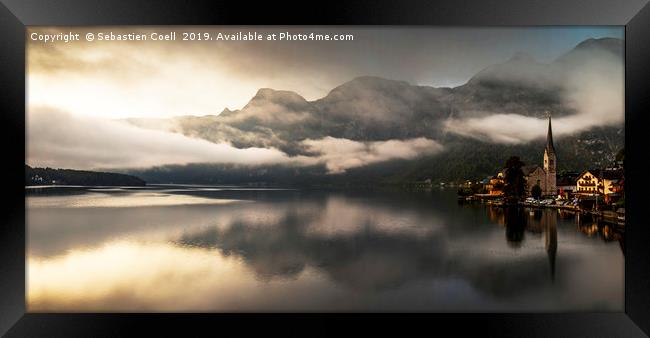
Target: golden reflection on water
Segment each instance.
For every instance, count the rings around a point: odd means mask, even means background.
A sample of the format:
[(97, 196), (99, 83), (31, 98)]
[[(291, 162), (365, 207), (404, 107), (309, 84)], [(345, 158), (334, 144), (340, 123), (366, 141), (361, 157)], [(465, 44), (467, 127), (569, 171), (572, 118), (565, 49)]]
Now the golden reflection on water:
[(232, 199), (222, 199), (206, 198), (187, 195), (159, 193), (148, 193), (139, 192), (120, 195), (113, 195), (98, 193), (94, 193), (78, 196), (36, 197), (30, 197), (26, 199), (27, 208), (39, 208), (43, 207), (54, 208), (63, 208), (118, 207), (140, 207), (163, 206), (188, 205), (205, 204), (228, 204), (248, 201)]
[[(284, 288), (285, 283), (295, 284), (288, 289), (296, 289), (301, 283), (318, 284), (318, 275), (308, 269), (294, 280), (261, 281), (255, 278), (254, 273), (246, 268), (244, 263), (235, 256), (222, 256), (217, 251), (158, 243), (140, 243), (120, 241), (109, 243), (93, 250), (73, 250), (63, 255), (45, 259), (29, 257), (27, 267), (27, 307), (30, 312), (70, 311), (75, 312), (104, 311), (163, 311), (240, 310), (248, 307), (263, 306), (270, 289)], [(280, 297), (282, 292), (272, 292)]]

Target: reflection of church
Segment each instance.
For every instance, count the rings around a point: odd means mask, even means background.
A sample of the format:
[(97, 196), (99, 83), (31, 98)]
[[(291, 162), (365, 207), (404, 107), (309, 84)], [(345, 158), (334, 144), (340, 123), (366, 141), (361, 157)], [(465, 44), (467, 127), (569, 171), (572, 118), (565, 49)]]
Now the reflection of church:
[(557, 215), (551, 211), (547, 211), (544, 216), (542, 221), (544, 229), (544, 235), (545, 247), (549, 261), (550, 268), (551, 280), (554, 281), (555, 279), (555, 263), (557, 252)]
[(543, 234), (544, 246), (548, 258), (550, 279), (553, 283), (555, 279), (556, 261), (558, 242), (557, 226), (558, 216), (555, 210), (545, 209), (503, 208), (488, 208), (488, 217), (493, 221), (505, 226), (506, 238), (507, 242), (510, 247), (517, 248), (521, 247), (524, 237), (524, 232), (529, 232), (537, 234)]
[(526, 179), (526, 189), (527, 195), (531, 195), (532, 188), (536, 185), (539, 185), (542, 191), (542, 195), (556, 195), (557, 193), (556, 179), (557, 167), (557, 162), (555, 149), (553, 143), (551, 122), (551, 118), (549, 115), (549, 120), (547, 136), (547, 142), (544, 154), (544, 162), (543, 167), (535, 165), (524, 166), (522, 169)]

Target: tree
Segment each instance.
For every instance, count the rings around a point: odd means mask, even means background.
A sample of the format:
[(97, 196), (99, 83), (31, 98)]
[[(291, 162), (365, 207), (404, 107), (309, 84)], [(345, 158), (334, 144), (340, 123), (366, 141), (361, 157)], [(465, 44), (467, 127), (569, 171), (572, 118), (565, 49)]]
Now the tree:
[(459, 187), (458, 190), (458, 195), (461, 196), (469, 196), (473, 195), (473, 192), (471, 188), (467, 187)]
[(525, 165), (518, 156), (512, 156), (506, 161), (505, 170), (505, 178), (504, 195), (508, 203), (513, 203), (521, 199), (525, 196), (525, 180), (523, 172), (521, 168)]
[(538, 199), (540, 198), (542, 194), (542, 190), (538, 183), (536, 185), (531, 188), (531, 192), (532, 196), (536, 199)]

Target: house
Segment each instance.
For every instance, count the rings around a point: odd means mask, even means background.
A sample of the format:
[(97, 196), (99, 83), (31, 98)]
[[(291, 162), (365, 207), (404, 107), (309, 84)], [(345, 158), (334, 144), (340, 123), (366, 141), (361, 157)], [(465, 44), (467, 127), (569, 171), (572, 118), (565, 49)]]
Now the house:
[(488, 192), (490, 195), (494, 195), (498, 196), (503, 194), (503, 187), (505, 186), (504, 173), (503, 171), (489, 179), (489, 180), (490, 181), (485, 184), (485, 188)]
[(609, 194), (617, 192), (618, 183), (623, 180), (623, 170), (619, 169), (607, 169), (601, 171), (601, 176), (603, 187), (603, 194)]
[(609, 205), (618, 201), (623, 196), (624, 188), (624, 174), (622, 169), (618, 168), (609, 168), (604, 170), (598, 169), (592, 169), (583, 171), (580, 175), (576, 183), (576, 188), (575, 193), (578, 195), (602, 196), (605, 203)]
[(606, 169), (601, 172), (602, 192), (605, 198), (605, 203), (608, 204), (614, 203), (622, 197), (623, 193), (624, 174), (622, 169)]
[(574, 192), (581, 195), (597, 195), (602, 188), (602, 182), (600, 181), (600, 177), (601, 173), (600, 169), (590, 169), (582, 172), (578, 177), (576, 181), (576, 188)]

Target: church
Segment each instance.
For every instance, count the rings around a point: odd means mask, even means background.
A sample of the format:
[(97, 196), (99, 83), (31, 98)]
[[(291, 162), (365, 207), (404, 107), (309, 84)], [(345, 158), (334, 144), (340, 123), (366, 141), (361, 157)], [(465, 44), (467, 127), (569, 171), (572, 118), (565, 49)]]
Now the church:
[(556, 177), (557, 169), (557, 161), (555, 149), (553, 144), (551, 120), (551, 117), (549, 116), (547, 139), (544, 155), (543, 167), (536, 165), (525, 166), (522, 168), (526, 181), (526, 192), (530, 197), (532, 188), (536, 185), (540, 185), (543, 196), (557, 195)]

